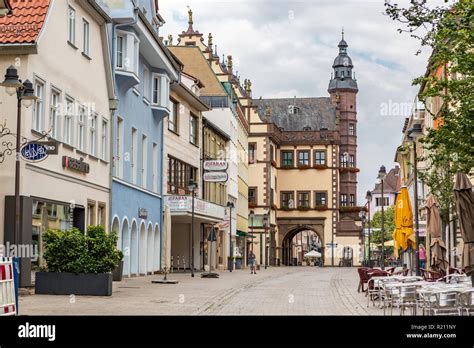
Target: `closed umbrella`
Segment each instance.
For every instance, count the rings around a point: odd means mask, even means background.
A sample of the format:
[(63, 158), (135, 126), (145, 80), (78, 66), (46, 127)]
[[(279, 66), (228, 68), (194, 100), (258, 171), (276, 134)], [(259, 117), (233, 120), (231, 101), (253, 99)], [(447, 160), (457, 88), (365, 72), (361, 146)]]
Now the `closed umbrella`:
[(454, 189), (454, 192), (456, 200), (456, 205), (462, 238), (464, 242), (463, 255), (463, 266), (467, 274), (471, 276), (474, 287), (474, 194), (472, 189), (472, 185), (466, 174), (461, 173), (457, 173)]
[(446, 248), (444, 243), (441, 237), (441, 220), (439, 210), (439, 204), (434, 195), (430, 194), (427, 198), (426, 202), (427, 218), (427, 222), (426, 229), (427, 233), (431, 238), (430, 248), (431, 252), (431, 268), (434, 270), (440, 271), (438, 270), (446, 271), (448, 264), (446, 257)]
[(407, 187), (403, 186), (397, 196), (395, 204), (395, 226), (396, 228), (392, 235), (394, 241), (393, 243), (395, 256), (398, 258), (398, 253), (400, 247), (406, 252), (408, 245), (412, 244), (413, 226), (413, 214), (408, 192)]

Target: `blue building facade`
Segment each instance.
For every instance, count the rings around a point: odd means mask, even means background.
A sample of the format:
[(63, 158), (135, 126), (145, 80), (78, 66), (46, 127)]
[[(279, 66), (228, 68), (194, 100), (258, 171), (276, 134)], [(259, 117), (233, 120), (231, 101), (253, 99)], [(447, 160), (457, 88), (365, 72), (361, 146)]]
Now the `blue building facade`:
[(146, 275), (160, 270), (163, 211), (163, 121), (169, 114), (170, 107), (169, 92), (171, 83), (179, 80), (180, 67), (158, 37), (158, 30), (163, 21), (157, 12), (155, 0), (135, 2), (125, 1), (119, 5), (113, 1), (105, 1), (113, 21), (110, 30), (110, 44), (118, 105), (112, 121), (112, 139), (113, 163), (111, 177), (111, 230), (118, 232), (119, 238), (119, 248), (124, 252), (124, 276)]

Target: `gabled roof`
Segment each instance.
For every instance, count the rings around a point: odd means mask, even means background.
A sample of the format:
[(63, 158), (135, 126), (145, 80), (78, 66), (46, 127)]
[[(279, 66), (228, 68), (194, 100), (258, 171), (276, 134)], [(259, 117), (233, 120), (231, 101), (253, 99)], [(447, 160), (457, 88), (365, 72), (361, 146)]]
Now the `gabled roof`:
[[(398, 193), (400, 190), (400, 170), (399, 166), (395, 166), (397, 167), (391, 169), (386, 176), (384, 180), (384, 194), (387, 193)], [(372, 193), (381, 193), (381, 184), (377, 183)]]
[(10, 3), (12, 10), (11, 14), (0, 18), (0, 44), (32, 44), (36, 42), (45, 22), (51, 0), (11, 0)]
[[(253, 103), (257, 108), (258, 115), (262, 121), (266, 121), (266, 110), (269, 106), (272, 121), (279, 127), (283, 128), (284, 131), (301, 131), (305, 130), (318, 131), (322, 128), (329, 130), (336, 130), (336, 108), (332, 105), (329, 97), (317, 97), (315, 98), (292, 98), (270, 99), (254, 99)], [(291, 113), (290, 108), (296, 108), (297, 112)]]
[(183, 72), (197, 78), (202, 82), (204, 86), (200, 91), (200, 96), (228, 96), (224, 89), (199, 47), (195, 46), (168, 46), (168, 48), (184, 65)]

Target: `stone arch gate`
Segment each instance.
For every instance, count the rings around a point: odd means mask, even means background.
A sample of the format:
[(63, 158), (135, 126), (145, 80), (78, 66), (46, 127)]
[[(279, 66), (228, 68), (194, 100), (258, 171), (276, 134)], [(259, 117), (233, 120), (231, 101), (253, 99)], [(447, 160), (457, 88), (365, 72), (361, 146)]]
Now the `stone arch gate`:
[(280, 250), (279, 256), (281, 259), (283, 265), (289, 266), (292, 255), (292, 249), (290, 246), (291, 240), (300, 232), (307, 230), (315, 232), (319, 238), (321, 243), (321, 253), (324, 257), (325, 248), (324, 229), (324, 223), (326, 219), (323, 217), (316, 217), (312, 218), (277, 218), (278, 230), (278, 238)]

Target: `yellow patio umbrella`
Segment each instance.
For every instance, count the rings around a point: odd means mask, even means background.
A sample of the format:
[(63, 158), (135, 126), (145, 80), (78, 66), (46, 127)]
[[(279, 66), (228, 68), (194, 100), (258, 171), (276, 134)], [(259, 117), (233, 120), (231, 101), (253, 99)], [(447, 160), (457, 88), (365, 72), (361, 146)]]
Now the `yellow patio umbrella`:
[(411, 204), (408, 193), (408, 190), (406, 186), (402, 186), (395, 202), (395, 224), (396, 228), (393, 233), (394, 247), (394, 253), (397, 258), (399, 248), (401, 248), (405, 251), (409, 245), (414, 246), (413, 229), (413, 214)]

